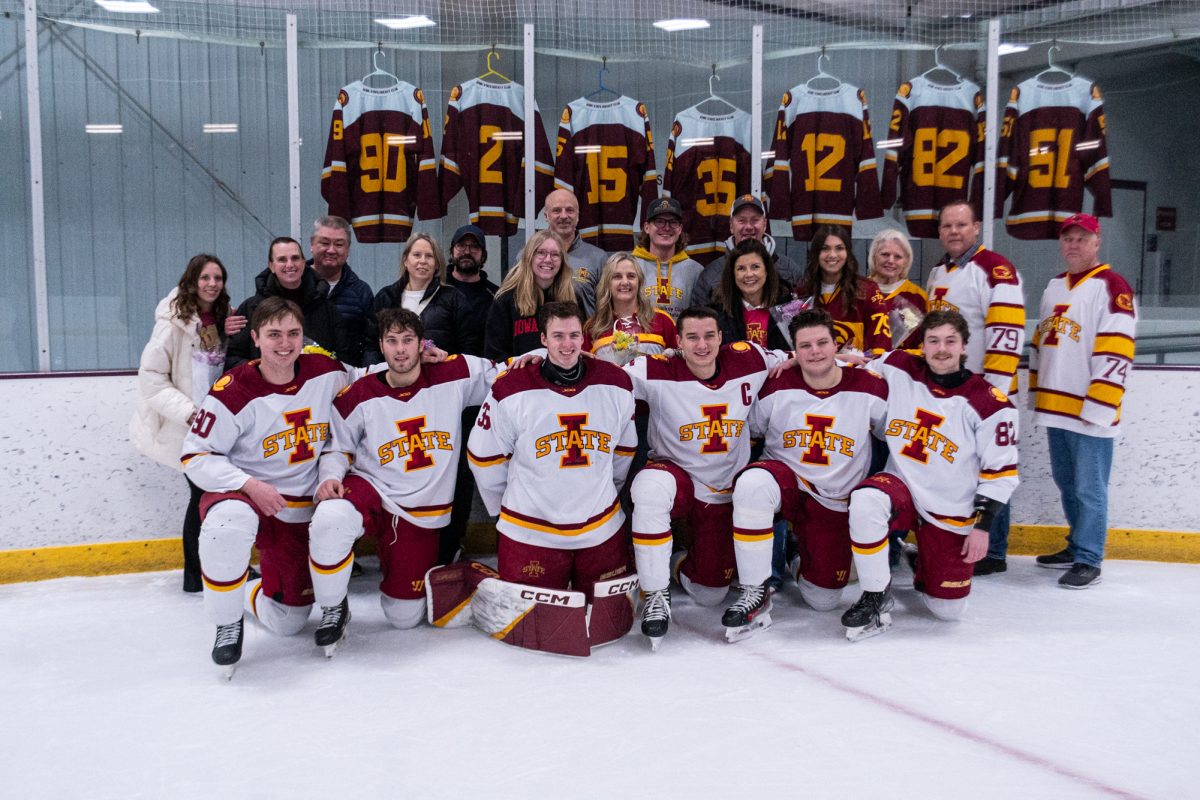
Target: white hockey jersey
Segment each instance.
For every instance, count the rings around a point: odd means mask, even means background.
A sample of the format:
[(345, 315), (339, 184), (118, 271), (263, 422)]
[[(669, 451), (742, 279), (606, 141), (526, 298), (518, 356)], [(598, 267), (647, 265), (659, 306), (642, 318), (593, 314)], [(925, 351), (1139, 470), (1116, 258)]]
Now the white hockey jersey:
[(704, 266), (726, 254), (725, 240), (730, 236), (729, 219), (734, 199), (751, 191), (751, 171), (758, 165), (758, 159), (751, 156), (751, 122), (749, 113), (738, 109), (719, 115), (704, 114), (695, 106), (679, 113), (673, 122), (663, 177), (662, 193), (679, 201), (684, 211), (683, 227), (688, 239), (687, 254)]
[(321, 460), (320, 480), (342, 479), (348, 471), (367, 480), (379, 494), (385, 509), (417, 526), (430, 529), (442, 528), (449, 522), (462, 443), (461, 415), (464, 408), (482, 403), (490, 382), (499, 368), (488, 360), (468, 355), (450, 355), (445, 362), (423, 365), (417, 382), (397, 389), (388, 385), (383, 371), (360, 378), (336, 397), (332, 419), (332, 440)]
[(230, 492), (239, 490), (251, 477), (268, 483), (284, 496), (288, 506), (276, 516), (283, 522), (306, 522), (311, 518), (318, 475), (318, 459), (329, 442), (333, 397), (349, 383), (349, 375), (341, 363), (323, 355), (305, 354), (299, 357), (295, 379), (283, 386), (268, 383), (258, 370), (258, 359), (241, 364), (218, 379), (196, 413), (195, 420), (184, 441), (182, 459), (186, 476), (206, 492)]
[(1039, 323), (1035, 333), (1030, 356), (1029, 379), (1036, 424), (1061, 428), (1097, 437), (1113, 438), (1118, 435), (1125, 384), (1135, 356), (1136, 310), (1132, 290), (1127, 282), (1107, 264), (1101, 264), (1077, 277), (1066, 272), (1050, 281), (1042, 297)]
[(625, 480), (638, 442), (633, 419), (634, 401), (629, 377), (619, 368), (599, 360), (587, 360), (584, 379), (572, 387), (558, 387), (546, 380), (538, 368), (528, 367), (501, 374), (481, 408), (469, 439), (468, 456), (478, 489), (489, 514), (499, 516), (496, 530), (515, 541), (556, 549), (577, 550), (600, 544), (619, 531), (626, 521), (617, 494)]
[(861, 368), (843, 368), (841, 381), (831, 389), (814, 390), (807, 385), (799, 368), (795, 367), (768, 381), (761, 391), (750, 417), (752, 433), (764, 438), (763, 458), (777, 460), (787, 465), (797, 477), (799, 484), (820, 503), (831, 510), (846, 511), (851, 490), (868, 475), (872, 457), (871, 435), (882, 437), (887, 408), (888, 386), (879, 375)]
[(751, 441), (748, 419), (755, 401), (772, 367), (785, 360), (787, 356), (747, 342), (737, 342), (722, 347), (718, 359), (718, 372), (712, 381), (701, 381), (694, 376), (681, 356), (639, 358), (625, 368), (632, 379), (636, 399), (649, 405), (648, 439), (651, 459), (667, 460), (682, 468), (692, 479), (696, 499), (708, 503), (731, 503), (734, 478), (749, 461)]
[(991, 384), (1008, 394), (1016, 393), (1016, 372), (1025, 337), (1025, 309), (1021, 278), (1015, 267), (1001, 256), (980, 246), (956, 264), (945, 260), (934, 267), (929, 276), (927, 290), (929, 311), (946, 310), (958, 311), (966, 320), (970, 334), (967, 346), (967, 368), (984, 376)]
[(1018, 413), (1003, 393), (975, 374), (955, 389), (945, 389), (930, 380), (925, 360), (906, 351), (895, 351), (869, 363), (868, 367), (882, 375), (888, 385), (888, 405), (883, 437), (890, 451), (886, 471), (902, 477), (921, 516), (938, 527), (966, 535), (975, 523), (974, 500), (976, 493), (1006, 504), (1018, 484)]

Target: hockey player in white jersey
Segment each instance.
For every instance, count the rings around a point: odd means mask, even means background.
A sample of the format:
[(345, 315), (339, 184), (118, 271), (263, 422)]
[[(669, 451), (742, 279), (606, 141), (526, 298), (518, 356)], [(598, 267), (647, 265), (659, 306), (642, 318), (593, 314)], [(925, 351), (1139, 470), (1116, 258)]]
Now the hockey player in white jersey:
[(853, 557), (863, 594), (842, 618), (849, 639), (854, 640), (885, 631), (891, 624), (890, 572), (888, 562), (888, 530), (915, 530), (919, 549), (914, 565), (914, 586), (929, 609), (938, 619), (955, 620), (965, 612), (974, 565), (987, 552), (989, 524), (1018, 485), (1017, 446), (1019, 416), (1004, 393), (964, 367), (970, 333), (962, 315), (952, 311), (933, 311), (922, 324), (923, 358), (906, 351), (895, 351), (867, 364), (888, 382), (888, 405), (884, 436), (890, 454), (884, 471), (865, 479), (850, 495), (850, 527)]
[[(785, 362), (789, 356), (740, 341), (722, 347), (716, 312), (708, 308), (692, 307), (681, 312), (678, 322), (679, 356), (639, 358), (626, 368), (632, 378), (636, 399), (649, 405), (648, 437), (651, 461), (636, 476), (630, 489), (633, 503), (633, 544), (639, 579), (646, 597), (641, 628), (655, 648), (668, 629), (671, 603), (669, 585), (672, 569), (672, 520), (687, 519), (693, 534), (693, 546), (674, 562), (676, 580), (700, 605), (713, 606), (723, 601), (734, 575), (734, 545), (731, 502), (734, 477), (749, 461), (750, 439), (747, 420), (754, 402), (772, 367)], [(739, 628), (770, 608), (764, 578), (753, 584), (742, 581), (742, 595), (726, 615), (726, 625), (736, 616)], [(772, 533), (768, 527), (765, 540), (769, 552)]]
[(821, 308), (800, 312), (789, 324), (797, 365), (766, 381), (750, 416), (751, 430), (764, 439), (763, 456), (738, 475), (733, 494), (733, 532), (739, 579), (750, 586), (768, 580), (772, 571), (771, 530), (777, 515), (792, 523), (798, 551), (793, 567), (802, 598), (814, 610), (827, 611), (837, 607), (851, 567), (848, 502), (851, 490), (867, 477), (871, 462), (871, 435), (881, 437), (887, 406), (887, 383), (878, 375), (863, 368), (842, 368), (836, 360), (837, 338), (833, 318)]
[[(328, 440), (333, 397), (350, 382), (342, 364), (323, 355), (303, 355), (303, 314), (293, 302), (275, 296), (260, 303), (251, 318), (251, 336), (262, 357), (245, 363), (219, 378), (197, 412), (183, 448), (184, 473), (202, 490), (200, 548), (206, 613), (218, 629), (212, 657), (230, 676), (241, 655), (243, 639), (243, 605), (271, 631), (287, 635), (298, 633), (305, 624), (312, 606), (312, 588), (307, 567), (308, 524), (313, 512), (312, 496), (317, 484), (317, 461)], [(248, 583), (251, 548), (258, 545), (262, 578)]]
[(425, 612), (424, 576), (438, 561), (438, 533), (449, 522), (462, 440), (462, 410), (481, 403), (497, 370), (490, 361), (469, 355), (452, 355), (440, 363), (422, 364), (423, 326), (420, 317), (410, 310), (391, 308), (379, 312), (380, 347), (388, 368), (359, 379), (335, 398), (332, 419), (332, 439), (320, 461), (320, 481), (315, 497), (318, 504), (310, 528), (309, 566), (317, 604), (322, 607), (322, 618), (313, 638), (331, 656), (341, 640), (350, 617), (347, 595), (355, 541), (365, 534), (376, 536), (382, 575), (380, 600), (386, 620), (399, 629), (417, 626)]

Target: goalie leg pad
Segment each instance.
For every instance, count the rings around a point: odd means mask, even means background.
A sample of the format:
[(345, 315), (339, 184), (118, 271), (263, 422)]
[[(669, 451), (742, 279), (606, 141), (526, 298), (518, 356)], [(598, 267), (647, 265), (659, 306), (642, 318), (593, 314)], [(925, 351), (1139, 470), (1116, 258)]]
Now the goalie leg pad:
[(586, 601), (583, 592), (536, 587), (504, 581), (497, 578), (488, 578), (480, 582), (471, 603), (474, 625), (492, 637), (511, 645), (537, 651), (581, 657), (590, 655)]
[(499, 578), (499, 573), (486, 565), (476, 561), (462, 561), (430, 569), (425, 576), (425, 590), (427, 602), (427, 617), (430, 624), (436, 627), (461, 627), (472, 624), (472, 602), (479, 584), (485, 578)]
[(627, 576), (620, 578), (597, 582), (593, 585), (593, 598), (588, 617), (588, 632), (591, 648), (610, 643), (624, 636), (631, 630), (635, 615), (635, 598), (639, 588), (638, 577)]

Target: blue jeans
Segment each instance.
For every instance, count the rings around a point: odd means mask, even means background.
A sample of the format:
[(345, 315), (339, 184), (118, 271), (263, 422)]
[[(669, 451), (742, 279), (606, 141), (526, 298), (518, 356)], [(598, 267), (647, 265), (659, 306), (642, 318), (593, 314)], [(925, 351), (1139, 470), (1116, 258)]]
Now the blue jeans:
[(1067, 550), (1073, 556), (1074, 562), (1099, 567), (1103, 559), (1107, 529), (1107, 493), (1115, 439), (1090, 436), (1058, 428), (1048, 428), (1048, 434), (1052, 475), (1061, 495), (1062, 504), (1070, 529), (1067, 539)]
[(1010, 504), (1005, 504), (1001, 510), (996, 514), (989, 530), (989, 542), (986, 557), (992, 559), (1005, 560), (1008, 545), (1010, 522)]

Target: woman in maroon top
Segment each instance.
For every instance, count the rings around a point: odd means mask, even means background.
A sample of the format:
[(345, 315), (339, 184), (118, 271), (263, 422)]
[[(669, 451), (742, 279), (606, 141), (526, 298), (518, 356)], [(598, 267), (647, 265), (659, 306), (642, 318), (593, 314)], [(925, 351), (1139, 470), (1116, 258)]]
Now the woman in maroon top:
[(877, 355), (892, 349), (891, 337), (888, 320), (888, 304), (876, 283), (860, 275), (858, 263), (851, 250), (850, 232), (840, 225), (823, 225), (817, 229), (810, 243), (805, 276), (794, 293), (802, 302), (810, 300), (814, 306), (824, 308), (834, 320), (838, 346), (843, 353)]
[(736, 245), (727, 255), (725, 267), (710, 304), (716, 310), (724, 344), (745, 340), (769, 349), (790, 350), (785, 321), (773, 314), (772, 309), (789, 300), (788, 286), (779, 276), (769, 252), (761, 242), (755, 239), (746, 239)]

